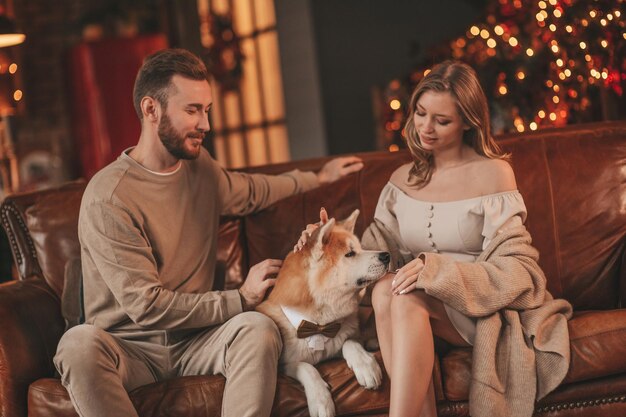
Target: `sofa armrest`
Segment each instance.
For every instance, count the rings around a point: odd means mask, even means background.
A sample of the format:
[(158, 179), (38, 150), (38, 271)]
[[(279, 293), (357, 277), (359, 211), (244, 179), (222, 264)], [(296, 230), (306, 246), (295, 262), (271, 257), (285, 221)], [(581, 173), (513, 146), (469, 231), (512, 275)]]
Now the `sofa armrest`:
[(26, 417), (27, 395), (29, 385), (38, 378), (54, 376), (55, 370), (52, 360), (59, 340), (63, 333), (65, 327), (58, 298), (46, 283), (42, 279), (30, 278), (23, 281), (14, 281), (0, 284), (0, 417)]

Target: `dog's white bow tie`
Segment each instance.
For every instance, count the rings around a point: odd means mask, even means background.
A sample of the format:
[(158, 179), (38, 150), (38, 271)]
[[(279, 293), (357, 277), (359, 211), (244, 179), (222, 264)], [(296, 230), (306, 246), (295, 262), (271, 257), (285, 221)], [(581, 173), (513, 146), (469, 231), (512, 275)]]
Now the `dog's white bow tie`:
[[(298, 311), (291, 308), (285, 306), (281, 306), (282, 311), (293, 326), (296, 330), (303, 321), (313, 322), (310, 319)], [(325, 342), (330, 339), (322, 334), (316, 334), (306, 337), (309, 348), (316, 351), (320, 351), (324, 350)]]

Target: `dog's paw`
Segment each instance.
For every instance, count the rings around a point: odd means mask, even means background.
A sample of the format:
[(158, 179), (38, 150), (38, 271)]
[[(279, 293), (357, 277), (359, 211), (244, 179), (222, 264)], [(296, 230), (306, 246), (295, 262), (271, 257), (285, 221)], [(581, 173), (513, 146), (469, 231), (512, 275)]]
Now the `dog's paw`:
[(357, 380), (360, 385), (367, 389), (376, 389), (382, 384), (382, 371), (373, 354), (369, 353), (364, 350), (359, 350), (357, 354), (352, 357), (348, 364), (353, 371)]
[(335, 417), (335, 406), (330, 393), (325, 387), (317, 387), (307, 392), (307, 400), (310, 417)]

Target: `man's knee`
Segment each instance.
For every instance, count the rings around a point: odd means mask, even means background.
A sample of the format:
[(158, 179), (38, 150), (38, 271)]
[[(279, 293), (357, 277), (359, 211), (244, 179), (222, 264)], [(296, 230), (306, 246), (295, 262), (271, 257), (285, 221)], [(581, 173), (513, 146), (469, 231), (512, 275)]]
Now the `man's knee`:
[(245, 337), (246, 342), (254, 343), (259, 350), (274, 350), (279, 354), (282, 348), (282, 341), (279, 330), (274, 321), (264, 314), (257, 312), (245, 312), (238, 315), (233, 319), (238, 327), (238, 333)]
[(74, 327), (69, 330), (62, 336), (58, 345), (56, 354), (54, 358), (54, 362), (60, 374), (62, 375), (68, 372), (73, 365), (77, 365), (84, 369), (88, 367), (102, 351), (102, 343), (103, 345), (102, 335), (103, 331), (91, 325), (82, 324)]

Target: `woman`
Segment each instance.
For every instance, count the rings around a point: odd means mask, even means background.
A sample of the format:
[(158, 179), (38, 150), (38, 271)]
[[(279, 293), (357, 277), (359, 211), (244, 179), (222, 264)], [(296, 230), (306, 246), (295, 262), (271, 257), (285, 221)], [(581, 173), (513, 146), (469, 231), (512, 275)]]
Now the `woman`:
[[(405, 129), (407, 142), (414, 161), (397, 169), (381, 192), (373, 223), (364, 234), (363, 247), (390, 250), (399, 269), (377, 283), (372, 293), (378, 337), (385, 367), (391, 379), (390, 417), (436, 416), (435, 397), (431, 378), (434, 361), (433, 334), (456, 346), (472, 346), (476, 342), (478, 317), (495, 314), (503, 308), (527, 309), (542, 306), (551, 298), (545, 290), (545, 279), (536, 263), (536, 252), (530, 246), (522, 225), (526, 217), (526, 209), (506, 154), (501, 151), (490, 134), (488, 104), (473, 68), (459, 62), (447, 61), (434, 67), (418, 85), (412, 95)], [(531, 415), (533, 403), (518, 405), (506, 398), (508, 410), (489, 409), (499, 406), (497, 400), (484, 398), (484, 404), (472, 404), (476, 394), (470, 389), (470, 411), (471, 415)], [(511, 253), (497, 249), (489, 256), (483, 252), (499, 233), (516, 230), (506, 241), (522, 248)], [(561, 329), (568, 314), (568, 304), (561, 301), (555, 309), (562, 308)], [(538, 381), (545, 386), (550, 390), (556, 386), (554, 381)], [(559, 369), (557, 379), (564, 377), (563, 369)], [(493, 242), (496, 249), (502, 246), (501, 242)], [(569, 355), (569, 350), (564, 347), (562, 355)], [(472, 384), (477, 377), (473, 369)], [(520, 304), (520, 293), (526, 299)], [(563, 367), (567, 371), (568, 356)]]

